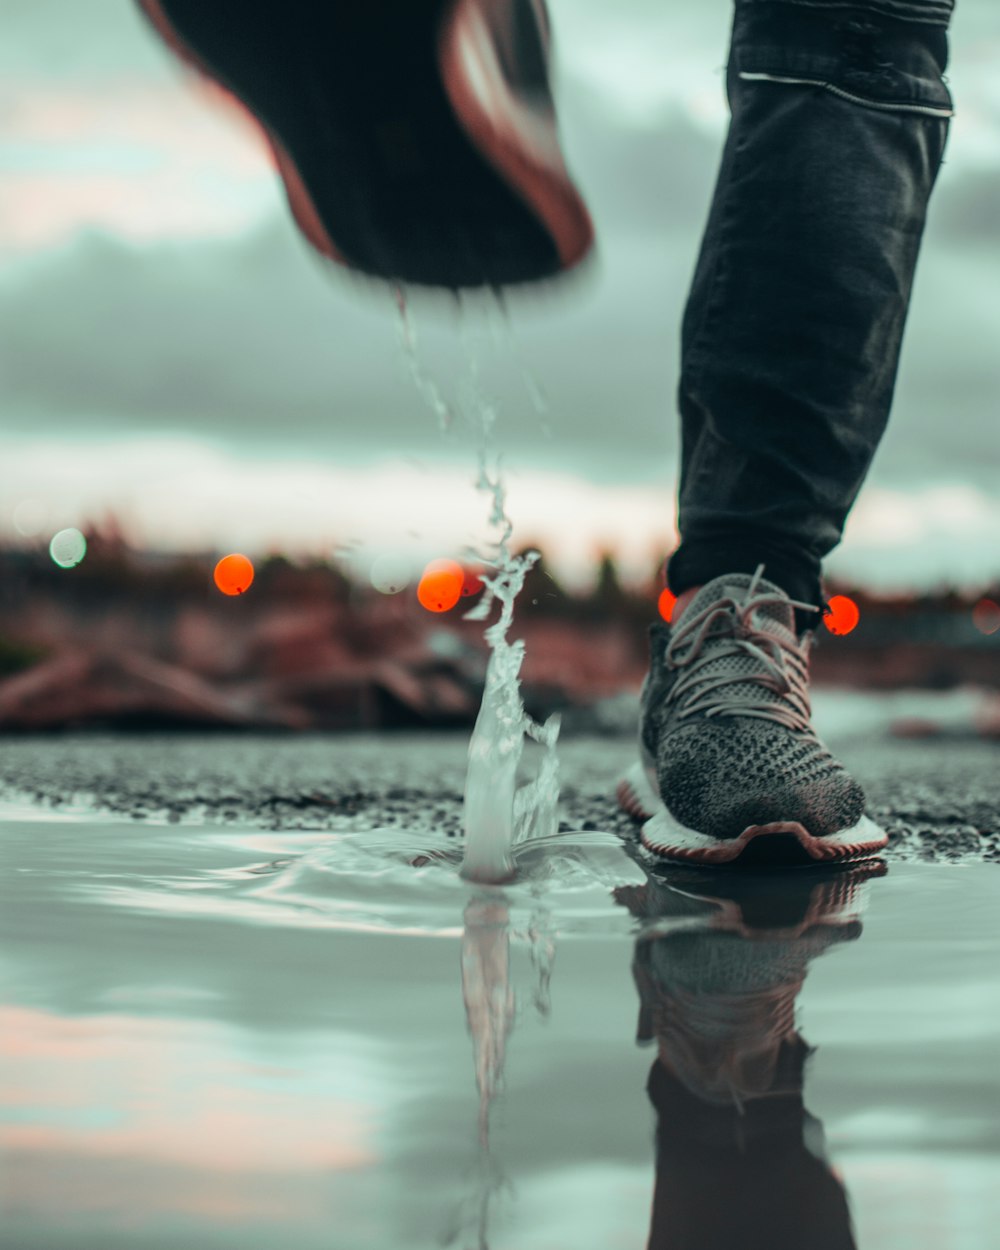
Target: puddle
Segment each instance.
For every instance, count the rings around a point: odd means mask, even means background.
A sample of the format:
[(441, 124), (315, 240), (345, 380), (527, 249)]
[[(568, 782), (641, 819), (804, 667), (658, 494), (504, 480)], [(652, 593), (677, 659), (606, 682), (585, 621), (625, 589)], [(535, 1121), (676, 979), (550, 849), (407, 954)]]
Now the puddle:
[(1000, 873), (988, 866), (894, 865), (885, 877), (671, 873), (651, 883), (610, 835), (563, 834), (523, 859), (515, 886), (484, 892), (457, 877), (453, 846), (395, 832), (361, 836), (8, 817), (5, 834), (2, 1062), (5, 1250), (277, 1246), (345, 1250), (454, 1247), (531, 1250), (589, 1247), (864, 1247), (868, 1250), (987, 1250), (1000, 1217), (998, 1097)]

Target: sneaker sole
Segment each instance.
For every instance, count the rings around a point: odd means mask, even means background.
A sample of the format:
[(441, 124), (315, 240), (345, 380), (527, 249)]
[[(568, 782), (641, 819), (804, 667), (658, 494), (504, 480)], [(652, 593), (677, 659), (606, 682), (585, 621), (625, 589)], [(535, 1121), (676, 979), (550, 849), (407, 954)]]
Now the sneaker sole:
[(306, 44), (284, 48), (264, 36), (280, 34), (265, 6), (235, 5), (230, 16), (190, 0), (137, 0), (156, 32), (178, 58), (215, 82), (247, 108), (270, 144), (296, 222), (309, 243), (324, 257), (373, 278), (453, 289), (506, 286), (552, 278), (578, 262), (591, 247), (592, 230), (587, 212), (561, 164), (551, 170), (518, 147), (512, 127), (497, 131), (462, 76), (464, 16), (469, 0), (369, 0), (329, 3), (321, 12), (308, 57), (297, 67), (303, 90), (287, 92), (288, 78), (260, 74), (260, 63), (233, 55), (232, 30), (256, 21), (256, 43), (265, 44), (280, 63), (282, 55), (302, 58)]
[(634, 819), (644, 821), (640, 837), (642, 846), (653, 855), (670, 861), (715, 865), (731, 864), (735, 862), (786, 866), (827, 864), (872, 857), (887, 845), (888, 835), (866, 815), (855, 825), (830, 835), (814, 836), (798, 821), (782, 821), (749, 826), (737, 837), (722, 840), (687, 828), (673, 817), (653, 789), (641, 763), (635, 763), (619, 783), (616, 792), (619, 806)]

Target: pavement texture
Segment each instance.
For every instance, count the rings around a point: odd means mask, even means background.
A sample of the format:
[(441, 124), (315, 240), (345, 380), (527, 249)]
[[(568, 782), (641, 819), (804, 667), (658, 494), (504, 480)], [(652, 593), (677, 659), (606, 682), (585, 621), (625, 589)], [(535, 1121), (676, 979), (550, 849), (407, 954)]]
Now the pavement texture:
[[(13, 804), (29, 803), (76, 813), (111, 813), (133, 820), (246, 824), (273, 829), (354, 829), (395, 827), (459, 837), (467, 736), (462, 734), (354, 735), (168, 735), (83, 733), (63, 736), (11, 736), (0, 739), (0, 800)], [(890, 833), (888, 859), (1000, 863), (1000, 745), (970, 736), (904, 741), (876, 734), (829, 743), (867, 790), (870, 814)], [(636, 757), (632, 738), (574, 737), (561, 743), (561, 829), (601, 829), (630, 835), (636, 827), (615, 805), (612, 791), (620, 774)], [(527, 748), (525, 769), (530, 777), (534, 759)]]

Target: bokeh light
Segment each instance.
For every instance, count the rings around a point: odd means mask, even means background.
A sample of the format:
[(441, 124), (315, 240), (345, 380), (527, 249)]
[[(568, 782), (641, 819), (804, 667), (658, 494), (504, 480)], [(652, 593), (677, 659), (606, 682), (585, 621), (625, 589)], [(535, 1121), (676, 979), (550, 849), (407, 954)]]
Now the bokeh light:
[(77, 528), (66, 528), (57, 532), (52, 538), (49, 545), (49, 553), (55, 564), (62, 568), (68, 569), (76, 566), (84, 559), (87, 549), (87, 544), (84, 535)]
[(835, 595), (829, 601), (823, 617), (824, 623), (828, 631), (835, 635), (842, 636), (851, 632), (859, 623), (860, 613), (857, 605), (850, 597), (843, 595)]
[(670, 622), (676, 602), (677, 597), (669, 588), (665, 588), (660, 592), (657, 603), (658, 613), (664, 621)]
[(227, 596), (235, 596), (244, 593), (252, 583), (254, 578), (254, 566), (249, 558), (239, 553), (232, 553), (220, 559), (214, 569), (214, 580), (218, 589)]
[(21, 500), (13, 509), (12, 516), (14, 527), (21, 536), (32, 538), (37, 537), (44, 529), (48, 511), (47, 506), (38, 499), (29, 498)]
[(429, 562), (424, 570), (417, 588), (418, 601), (427, 610), (433, 612), (446, 612), (456, 605), (461, 595), (465, 579), (464, 569), (455, 561), (448, 559), (439, 559)]
[(984, 635), (991, 635), (1000, 630), (1000, 605), (992, 599), (984, 597), (977, 602), (972, 611), (972, 618), (975, 628)]
[(403, 556), (388, 554), (377, 557), (372, 563), (369, 576), (372, 586), (380, 593), (389, 595), (398, 593), (408, 586), (412, 578), (412, 566), (410, 561)]
[(479, 593), (483, 588), (484, 583), (480, 574), (475, 570), (467, 568), (463, 570), (463, 582), (461, 590), (461, 597), (465, 598), (473, 596)]

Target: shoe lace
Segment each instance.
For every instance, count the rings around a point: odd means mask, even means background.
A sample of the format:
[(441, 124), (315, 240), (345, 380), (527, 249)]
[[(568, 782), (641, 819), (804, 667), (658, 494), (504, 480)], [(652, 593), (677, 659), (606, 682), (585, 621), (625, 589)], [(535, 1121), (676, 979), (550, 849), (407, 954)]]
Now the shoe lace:
[[(759, 628), (753, 617), (763, 607), (778, 606), (816, 612), (816, 606), (789, 599), (784, 593), (757, 589), (764, 567), (760, 565), (742, 597), (724, 595), (691, 616), (686, 616), (672, 635), (665, 654), (667, 664), (674, 669), (686, 669), (672, 687), (669, 698), (683, 719), (694, 715), (755, 717), (779, 723), (793, 730), (809, 731), (811, 709), (808, 693), (808, 668), (805, 648), (783, 631), (772, 633)], [(728, 672), (718, 672), (718, 661), (749, 656), (756, 662), (751, 672), (743, 664)], [(753, 686), (761, 688), (755, 697)]]

